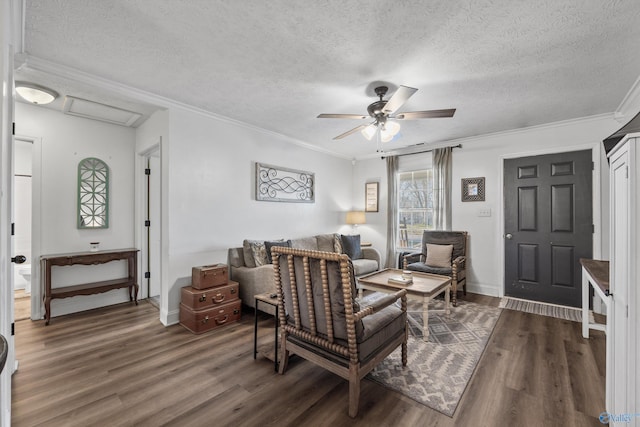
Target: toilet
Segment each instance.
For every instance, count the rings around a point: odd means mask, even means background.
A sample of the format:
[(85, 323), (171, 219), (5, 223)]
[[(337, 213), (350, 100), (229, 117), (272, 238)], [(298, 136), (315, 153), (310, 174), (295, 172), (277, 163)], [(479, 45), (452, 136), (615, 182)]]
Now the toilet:
[(31, 294), (31, 265), (29, 264), (23, 264), (18, 266), (18, 274), (23, 278), (26, 283), (25, 284), (25, 293), (29, 294), (30, 292)]

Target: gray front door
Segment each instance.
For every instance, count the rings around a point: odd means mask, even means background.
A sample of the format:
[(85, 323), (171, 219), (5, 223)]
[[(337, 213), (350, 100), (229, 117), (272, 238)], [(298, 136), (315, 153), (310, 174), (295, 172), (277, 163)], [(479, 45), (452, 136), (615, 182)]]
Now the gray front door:
[(505, 233), (505, 296), (577, 307), (581, 306), (581, 279), (579, 258), (592, 258), (592, 154), (589, 150), (504, 160)]

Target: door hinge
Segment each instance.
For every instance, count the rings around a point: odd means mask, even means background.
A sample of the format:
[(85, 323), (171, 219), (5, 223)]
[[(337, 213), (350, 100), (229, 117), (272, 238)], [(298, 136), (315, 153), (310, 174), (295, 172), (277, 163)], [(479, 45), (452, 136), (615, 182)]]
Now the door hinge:
[(11, 236), (14, 236), (15, 234), (15, 223), (11, 223)]
[(144, 175), (149, 175), (151, 174), (151, 170), (150, 168), (146, 168), (144, 172), (146, 174)]
[(15, 334), (15, 323), (12, 323), (11, 326), (11, 336), (14, 336)]
[(151, 223), (150, 220), (145, 220), (144, 226), (145, 225), (146, 227), (150, 227)]
[(15, 129), (16, 125), (14, 121), (12, 124), (12, 135), (16, 136), (15, 135)]
[(595, 164), (592, 160), (591, 165), (592, 163), (592, 170), (595, 170)]
[(592, 234), (595, 233), (595, 226), (596, 225), (592, 224)]
[(629, 168), (627, 164), (625, 167), (625, 175), (627, 176), (625, 176), (628, 180), (629, 176)]
[(144, 274), (144, 278), (147, 279), (151, 277), (151, 273), (149, 272), (145, 272)]

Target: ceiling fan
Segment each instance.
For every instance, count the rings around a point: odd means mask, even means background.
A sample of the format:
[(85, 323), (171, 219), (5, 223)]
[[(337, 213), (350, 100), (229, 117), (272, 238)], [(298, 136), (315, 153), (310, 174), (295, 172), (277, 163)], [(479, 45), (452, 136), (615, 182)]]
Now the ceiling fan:
[(360, 125), (333, 138), (335, 140), (344, 138), (356, 132), (361, 131), (364, 137), (371, 140), (378, 130), (382, 142), (388, 142), (399, 132), (400, 126), (395, 120), (409, 120), (427, 118), (442, 118), (453, 117), (456, 109), (431, 110), (400, 113), (395, 113), (418, 89), (400, 85), (389, 100), (382, 100), (388, 90), (388, 86), (379, 86), (375, 88), (375, 92), (379, 99), (368, 106), (367, 109), (369, 116), (354, 114), (319, 114), (316, 118), (363, 119), (372, 118), (375, 120), (367, 125)]

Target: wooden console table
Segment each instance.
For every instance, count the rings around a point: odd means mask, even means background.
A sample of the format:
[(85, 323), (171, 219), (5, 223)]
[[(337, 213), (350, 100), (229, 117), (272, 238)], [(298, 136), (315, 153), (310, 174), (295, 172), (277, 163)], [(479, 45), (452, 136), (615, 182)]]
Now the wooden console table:
[[(128, 288), (130, 299), (137, 305), (138, 286), (137, 281), (137, 248), (128, 248), (130, 249), (109, 250), (94, 252), (85, 252), (49, 255), (44, 255), (40, 257), (44, 288), (45, 324), (49, 324), (51, 315), (50, 304), (51, 300), (57, 298), (64, 298), (81, 295), (87, 295), (101, 293), (120, 288)], [(128, 276), (124, 278), (94, 282), (77, 285), (52, 288), (51, 283), (51, 270), (52, 266), (90, 265), (102, 264), (120, 260), (126, 260), (128, 264)]]
[(608, 325), (611, 323), (607, 317), (607, 325), (592, 323), (589, 320), (589, 284), (593, 287), (595, 294), (599, 296), (604, 303), (607, 309), (607, 316), (610, 301), (609, 284), (609, 262), (605, 261), (581, 258), (580, 261), (582, 268), (582, 334), (584, 338), (589, 338), (589, 329), (604, 331), (609, 336)]

